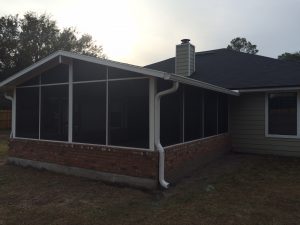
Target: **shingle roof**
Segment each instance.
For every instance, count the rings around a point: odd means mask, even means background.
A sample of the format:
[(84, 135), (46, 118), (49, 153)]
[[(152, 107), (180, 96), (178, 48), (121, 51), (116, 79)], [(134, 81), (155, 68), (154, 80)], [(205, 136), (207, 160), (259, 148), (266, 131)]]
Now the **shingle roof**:
[[(196, 53), (196, 71), (191, 76), (191, 78), (226, 88), (233, 89), (269, 88), (276, 87), (287, 87), (300, 86), (300, 63), (284, 61), (262, 56), (242, 53), (227, 49), (219, 49), (210, 51)], [(175, 57), (146, 66), (148, 68), (159, 70), (161, 71), (175, 73)]]

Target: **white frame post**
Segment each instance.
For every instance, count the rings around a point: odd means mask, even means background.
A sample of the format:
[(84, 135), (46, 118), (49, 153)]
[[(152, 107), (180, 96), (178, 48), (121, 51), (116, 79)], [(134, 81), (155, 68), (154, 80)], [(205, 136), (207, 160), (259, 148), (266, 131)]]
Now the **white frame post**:
[(298, 89), (297, 94), (297, 137), (300, 137), (300, 92)]
[(68, 142), (71, 143), (72, 143), (73, 139), (73, 61), (71, 61), (69, 65), (69, 76), (68, 87), (69, 91), (68, 102)]
[(38, 85), (39, 91), (39, 134), (38, 138), (40, 141), (41, 137), (41, 76), (39, 76), (39, 87)]
[(16, 129), (16, 88), (14, 88), (13, 93), (12, 108), (12, 129), (11, 127), (12, 131), (12, 137), (15, 138), (16, 136), (16, 131), (15, 133)]
[(182, 85), (182, 143), (186, 142), (185, 141), (185, 87), (186, 86)]
[(205, 119), (204, 115), (205, 111), (205, 102), (204, 104), (205, 98), (205, 93), (202, 89), (202, 138), (206, 137), (205, 136), (204, 131), (205, 133)]
[(106, 128), (106, 138), (105, 142), (107, 146), (109, 142), (109, 108), (108, 110), (109, 104), (109, 95), (108, 97), (109, 93), (109, 89), (108, 91), (109, 85), (108, 81), (109, 75), (109, 69), (110, 68), (106, 67), (106, 82), (105, 80), (106, 84), (106, 126), (105, 124)]

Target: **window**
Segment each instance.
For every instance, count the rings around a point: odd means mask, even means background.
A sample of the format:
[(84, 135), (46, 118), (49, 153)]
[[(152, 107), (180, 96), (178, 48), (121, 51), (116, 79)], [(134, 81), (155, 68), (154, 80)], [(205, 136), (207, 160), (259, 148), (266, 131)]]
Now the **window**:
[(97, 144), (106, 144), (106, 82), (96, 82), (92, 83), (74, 84), (73, 89), (73, 141), (75, 142)]
[(284, 93), (272, 93), (268, 94), (268, 119), (267, 123), (268, 127), (268, 134), (275, 135), (292, 135), (297, 136), (297, 92), (286, 92)]
[(41, 89), (41, 139), (52, 140), (67, 141), (68, 133), (68, 85), (56, 85), (52, 86), (42, 86)]
[(35, 139), (39, 138), (39, 87), (32, 87), (28, 88), (17, 88), (16, 91), (16, 95), (17, 99), (16, 104), (16, 137), (31, 138), (35, 138)]
[(148, 148), (149, 146), (149, 83), (148, 79), (141, 79), (137, 80), (108, 81), (108, 103), (109, 107), (108, 109), (109, 137), (109, 145)]

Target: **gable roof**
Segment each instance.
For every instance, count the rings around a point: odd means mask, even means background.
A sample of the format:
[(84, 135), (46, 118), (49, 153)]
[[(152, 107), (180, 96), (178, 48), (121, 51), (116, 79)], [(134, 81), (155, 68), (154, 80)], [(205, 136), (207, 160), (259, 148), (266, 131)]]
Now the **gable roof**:
[[(227, 49), (218, 49), (215, 50), (196, 53), (195, 61), (196, 67), (195, 65), (196, 71), (189, 77), (197, 80), (209, 83), (226, 88), (234, 90), (267, 88), (286, 87), (293, 87), (300, 86), (300, 63), (294, 62), (289, 62), (262, 56), (243, 53)], [(146, 66), (148, 68), (159, 70), (166, 72), (175, 73), (175, 57)]]
[(169, 72), (156, 70), (149, 68), (142, 67), (124, 63), (117, 62), (115, 61), (88, 56), (70, 52), (62, 51), (57, 51), (26, 68), (13, 75), (0, 83), (0, 90), (5, 90), (13, 87), (20, 83), (25, 81), (33, 77), (30, 73), (34, 71), (47, 64), (60, 63), (65, 59), (75, 59), (84, 61), (94, 63), (125, 70), (142, 74), (148, 76), (156, 77), (161, 78), (167, 80), (174, 81), (198, 87), (227, 94), (234, 95), (239, 95), (239, 93), (235, 91), (229, 90), (225, 88), (221, 87), (188, 77), (180, 76)]

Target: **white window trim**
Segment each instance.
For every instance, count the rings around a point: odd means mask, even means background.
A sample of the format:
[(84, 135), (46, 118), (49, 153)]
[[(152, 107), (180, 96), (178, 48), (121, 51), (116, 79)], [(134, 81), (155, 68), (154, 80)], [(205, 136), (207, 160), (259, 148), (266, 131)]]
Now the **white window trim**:
[[(286, 90), (284, 91), (279, 91), (265, 92), (265, 137), (274, 138), (279, 138), (296, 139), (300, 139), (300, 90), (294, 91), (296, 90)], [(286, 92), (296, 92), (297, 94), (297, 134), (295, 135), (285, 135), (273, 134), (269, 134), (269, 94), (274, 93), (283, 93)]]

